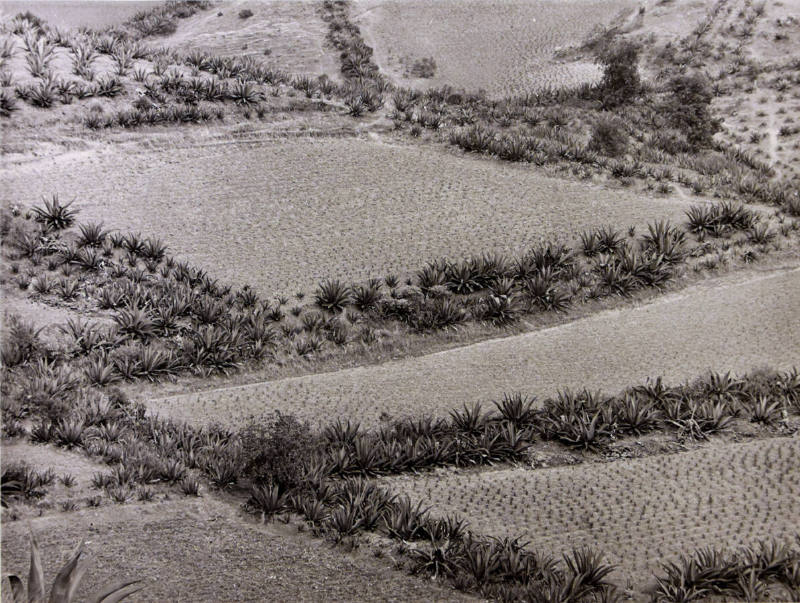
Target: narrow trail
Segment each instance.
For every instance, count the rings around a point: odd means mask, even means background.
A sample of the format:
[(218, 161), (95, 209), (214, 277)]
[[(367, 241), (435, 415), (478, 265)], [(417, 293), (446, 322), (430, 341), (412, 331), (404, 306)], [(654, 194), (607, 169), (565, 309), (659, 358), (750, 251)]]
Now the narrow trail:
[(769, 111), (769, 117), (767, 129), (768, 147), (767, 151), (768, 153), (770, 166), (780, 175), (780, 171), (777, 165), (779, 160), (778, 155), (778, 146), (779, 146), (775, 112), (774, 107), (770, 106)]
[(784, 369), (800, 365), (800, 268), (754, 275), (730, 275), (664, 297), (644, 306), (606, 311), (556, 327), (379, 365), (149, 400), (149, 409), (162, 415), (197, 423), (216, 421), (235, 423), (250, 415), (277, 410), (292, 413), (315, 424), (325, 423), (339, 416), (356, 418), (365, 424), (375, 424), (388, 417), (425, 414), (442, 415), (464, 403), (493, 400), (510, 391), (522, 391), (540, 396), (552, 395), (560, 389), (586, 387), (613, 392), (651, 377), (662, 376), (669, 382), (683, 381), (709, 370), (745, 372), (761, 365)]

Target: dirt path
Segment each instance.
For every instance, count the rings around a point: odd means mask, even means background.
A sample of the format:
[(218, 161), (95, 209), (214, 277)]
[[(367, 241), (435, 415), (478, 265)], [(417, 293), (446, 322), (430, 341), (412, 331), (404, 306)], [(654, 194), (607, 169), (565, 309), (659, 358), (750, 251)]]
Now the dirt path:
[(508, 391), (521, 390), (542, 396), (553, 394), (560, 388), (590, 387), (615, 392), (630, 384), (660, 375), (670, 382), (688, 379), (710, 369), (742, 372), (764, 365), (785, 369), (800, 365), (800, 268), (753, 275), (729, 275), (662, 298), (644, 306), (607, 311), (554, 328), (475, 344), (452, 350), (373, 366), (151, 400), (148, 406), (160, 414), (194, 422), (220, 421), (235, 422), (253, 414), (278, 410), (295, 414), (316, 424), (325, 423), (338, 416), (356, 417), (366, 424), (375, 424), (383, 417), (426, 413), (442, 415), (465, 402), (492, 400)]
[(770, 166), (771, 166), (778, 171), (777, 165), (779, 161), (778, 154), (778, 129), (776, 123), (776, 119), (774, 107), (770, 104), (769, 109), (767, 133), (768, 141), (768, 153)]

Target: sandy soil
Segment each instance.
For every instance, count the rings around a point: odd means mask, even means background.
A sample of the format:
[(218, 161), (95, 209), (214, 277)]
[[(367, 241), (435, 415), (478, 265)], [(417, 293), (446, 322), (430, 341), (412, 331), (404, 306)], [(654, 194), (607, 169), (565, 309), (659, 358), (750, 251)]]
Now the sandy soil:
[(152, 400), (148, 404), (154, 412), (192, 422), (220, 421), (235, 422), (249, 415), (276, 410), (290, 412), (319, 425), (340, 417), (356, 418), (372, 426), (385, 416), (430, 414), (442, 415), (464, 403), (493, 400), (509, 391), (519, 390), (542, 396), (551, 395), (561, 388), (591, 387), (613, 392), (651, 377), (662, 376), (669, 382), (679, 382), (710, 370), (743, 372), (764, 365), (782, 369), (800, 365), (800, 323), (796, 301), (800, 298), (800, 269), (763, 275), (741, 282), (741, 275), (733, 275), (669, 295), (641, 307), (607, 311), (557, 327), (380, 365)]
[(557, 556), (575, 547), (586, 545), (604, 550), (610, 562), (621, 566), (615, 575), (617, 584), (625, 585), (628, 580), (639, 589), (645, 586), (661, 561), (673, 559), (679, 554), (706, 546), (732, 548), (750, 545), (770, 536), (790, 538), (800, 530), (800, 473), (796, 463), (800, 449), (799, 437), (744, 443), (720, 444), (685, 453), (614, 462), (532, 470), (521, 468), (479, 472), (439, 472), (414, 478), (406, 477), (385, 480), (395, 489), (434, 503), (433, 513), (444, 515), (455, 512), (467, 518), (476, 532), (501, 536), (522, 536), (533, 549), (546, 551)]
[(6, 162), (0, 170), (0, 195), (23, 205), (38, 203), (42, 196), (58, 191), (62, 199), (76, 198), (81, 220), (102, 221), (109, 227), (142, 232), (161, 237), (175, 253), (187, 258), (224, 281), (249, 284), (265, 295), (311, 291), (319, 281), (332, 275), (351, 281), (416, 269), (437, 256), (460, 257), (470, 253), (494, 250), (516, 253), (544, 237), (576, 237), (581, 230), (604, 224), (625, 227), (661, 218), (683, 221), (683, 211), (694, 202), (673, 197), (650, 197), (629, 189), (608, 189), (596, 184), (549, 177), (528, 166), (505, 164), (413, 144), (386, 144), (374, 140), (347, 138), (313, 138), (225, 144), (133, 153), (113, 150), (80, 152), (19, 164)]
[[(595, 26), (611, 20), (621, 11), (633, 9), (637, 3), (627, 0), (533, 0), (498, 1), (488, 0), (446, 0), (436, 1), (363, 0), (356, 3), (354, 13), (367, 41), (375, 49), (378, 65), (400, 83), (427, 86), (451, 85), (473, 91), (483, 88), (492, 96), (513, 95), (548, 86), (573, 85), (598, 78), (601, 71), (588, 58), (577, 62), (564, 63), (553, 60), (553, 53), (559, 48), (579, 43)], [(402, 59), (419, 59), (432, 56), (438, 66), (435, 77), (427, 80), (407, 79), (401, 64)]]
[[(349, 554), (279, 523), (261, 525), (241, 515), (234, 506), (211, 497), (143, 504), (115, 505), (34, 519), (30, 523), (40, 544), (46, 582), (51, 583), (57, 570), (81, 539), (85, 539), (92, 561), (78, 593), (77, 600), (88, 600), (89, 594), (123, 578), (141, 578), (147, 587), (128, 601), (205, 601), (217, 603), (239, 601), (449, 601), (464, 600), (464, 595), (391, 569), (390, 558), (376, 559), (366, 550)], [(27, 575), (29, 554), (27, 523), (11, 522), (3, 526), (2, 555), (4, 572)]]

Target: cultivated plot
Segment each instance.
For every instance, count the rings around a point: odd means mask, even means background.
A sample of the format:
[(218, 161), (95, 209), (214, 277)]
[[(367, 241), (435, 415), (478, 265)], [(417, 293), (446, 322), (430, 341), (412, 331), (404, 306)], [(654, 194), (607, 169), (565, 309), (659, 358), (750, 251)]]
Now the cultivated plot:
[[(600, 71), (590, 60), (575, 62), (558, 62), (552, 57), (557, 49), (578, 44), (597, 25), (609, 21), (621, 11), (635, 7), (636, 3), (625, 0), (600, 1), (590, 0), (552, 1), (445, 0), (440, 2), (380, 0), (357, 3), (352, 11), (368, 42), (374, 48), (379, 66), (402, 82), (427, 85), (449, 85), (475, 92), (482, 88), (492, 96), (515, 95), (546, 87), (569, 86), (598, 79)], [(434, 78), (419, 81), (405, 77), (402, 63), (429, 57), (434, 59), (437, 69)]]
[(691, 202), (673, 197), (650, 197), (638, 192), (548, 177), (528, 166), (505, 164), (413, 145), (391, 145), (363, 139), (340, 138), (334, 139), (284, 139), (251, 144), (223, 144), (136, 153), (113, 151), (104, 154), (76, 153), (51, 160), (8, 166), (0, 171), (2, 198), (25, 205), (39, 202), (42, 196), (58, 192), (63, 200), (75, 198), (80, 220), (103, 221), (106, 226), (161, 237), (174, 253), (208, 269), (215, 278), (235, 284), (248, 284), (265, 296), (311, 290), (324, 278), (335, 277), (350, 281), (419, 269), (426, 261), (443, 256), (456, 258), (491, 250), (516, 254), (544, 238), (577, 237), (579, 232), (605, 224), (625, 227), (667, 217), (679, 222)]
[(393, 489), (430, 504), (434, 515), (456, 513), (468, 519), (472, 529), (481, 534), (517, 537), (530, 542), (532, 549), (558, 556), (576, 547), (587, 546), (603, 550), (610, 562), (619, 565), (616, 583), (644, 588), (661, 561), (668, 561), (688, 551), (704, 547), (738, 548), (772, 536), (791, 540), (800, 527), (800, 470), (797, 463), (800, 452), (800, 439), (783, 438), (740, 444), (717, 445), (690, 452), (617, 462), (532, 470), (522, 468), (480, 472), (440, 473), (414, 478), (386, 479)]
[[(30, 523), (39, 541), (47, 584), (51, 584), (56, 572), (80, 540), (86, 541), (91, 554), (88, 569), (77, 595), (77, 600), (85, 600), (104, 586), (124, 578), (141, 579), (145, 588), (132, 599), (136, 601), (349, 601), (357, 591), (362, 600), (463, 600), (463, 593), (457, 598), (445, 589), (391, 569), (388, 560), (379, 561), (366, 555), (347, 555), (316, 540), (298, 533), (295, 527), (273, 524), (264, 526), (238, 516), (234, 507), (207, 496), (201, 499), (140, 504), (110, 505), (94, 509), (33, 519)], [(29, 562), (28, 522), (4, 522), (2, 545), (3, 571), (26, 576)]]
[(199, 50), (221, 56), (253, 56), (278, 68), (294, 73), (323, 74), (336, 74), (338, 70), (336, 55), (325, 44), (327, 26), (319, 16), (317, 4), (312, 2), (287, 2), (280, 0), (259, 0), (248, 2), (222, 2), (179, 22), (177, 32), (164, 40), (165, 45), (184, 51)]

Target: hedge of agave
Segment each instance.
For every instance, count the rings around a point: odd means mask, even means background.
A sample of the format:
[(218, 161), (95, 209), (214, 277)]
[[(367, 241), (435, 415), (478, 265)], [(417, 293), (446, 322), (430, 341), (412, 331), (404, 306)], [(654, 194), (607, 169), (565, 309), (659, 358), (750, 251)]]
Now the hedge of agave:
[(731, 426), (735, 419), (741, 418), (769, 427), (785, 423), (790, 414), (800, 414), (800, 374), (796, 369), (790, 372), (759, 372), (740, 378), (731, 375), (714, 373), (692, 384), (665, 386), (660, 379), (629, 388), (617, 397), (586, 390), (576, 392), (564, 391), (538, 405), (535, 399), (518, 394), (508, 395), (495, 403), (493, 411), (484, 411), (479, 403), (451, 411), (449, 418), (408, 418), (371, 432), (362, 432), (357, 423), (338, 420), (323, 431), (325, 446), (316, 463), (317, 470), (335, 476), (391, 474), (443, 466), (470, 466), (521, 460), (536, 439), (556, 441), (574, 450), (599, 451), (618, 438), (655, 431), (669, 431), (686, 438), (704, 439)]

